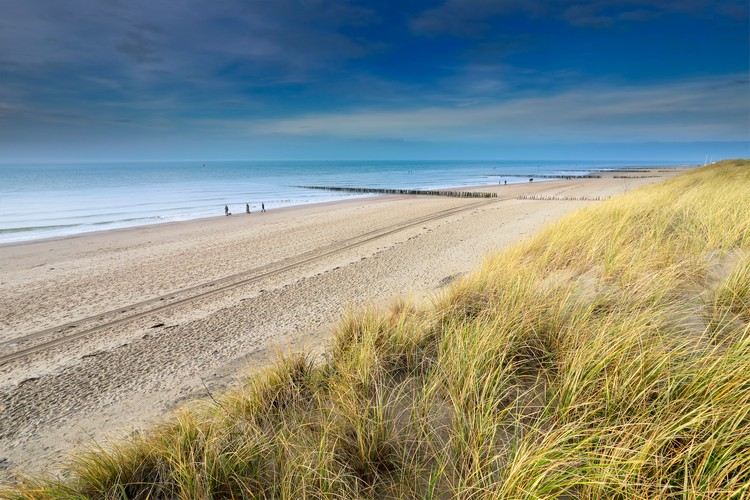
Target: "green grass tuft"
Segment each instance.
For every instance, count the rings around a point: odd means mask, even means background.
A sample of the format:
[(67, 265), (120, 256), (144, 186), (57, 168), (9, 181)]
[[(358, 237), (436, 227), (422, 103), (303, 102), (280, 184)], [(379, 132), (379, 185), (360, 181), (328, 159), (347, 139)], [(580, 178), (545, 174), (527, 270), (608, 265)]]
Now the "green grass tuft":
[(2, 494), (12, 498), (545, 498), (741, 498), (750, 495), (750, 161), (735, 161), (698, 169), (579, 212), (555, 224), (532, 239), (488, 260), (481, 269), (423, 307), (400, 301), (388, 311), (368, 310), (347, 315), (339, 324), (326, 360), (316, 364), (303, 357), (291, 357), (213, 403), (203, 403), (177, 414), (168, 424), (106, 450), (95, 450), (73, 460), (68, 480), (29, 478)]

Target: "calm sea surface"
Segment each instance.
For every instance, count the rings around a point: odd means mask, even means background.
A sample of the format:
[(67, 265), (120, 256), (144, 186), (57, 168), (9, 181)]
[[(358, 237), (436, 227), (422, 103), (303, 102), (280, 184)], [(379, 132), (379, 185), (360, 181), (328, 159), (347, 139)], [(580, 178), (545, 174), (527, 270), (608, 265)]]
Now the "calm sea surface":
[(93, 231), (221, 215), (226, 203), (234, 213), (243, 212), (245, 203), (250, 203), (252, 210), (258, 210), (262, 201), (268, 209), (349, 198), (355, 195), (343, 193), (304, 189), (295, 186), (316, 185), (422, 189), (494, 184), (506, 180), (510, 183), (528, 181), (515, 175), (566, 174), (581, 175), (594, 170), (667, 164), (656, 162), (640, 163), (636, 162), (462, 161), (407, 161), (263, 162), (238, 161), (234, 162), (172, 162), (0, 165), (0, 243), (61, 236)]

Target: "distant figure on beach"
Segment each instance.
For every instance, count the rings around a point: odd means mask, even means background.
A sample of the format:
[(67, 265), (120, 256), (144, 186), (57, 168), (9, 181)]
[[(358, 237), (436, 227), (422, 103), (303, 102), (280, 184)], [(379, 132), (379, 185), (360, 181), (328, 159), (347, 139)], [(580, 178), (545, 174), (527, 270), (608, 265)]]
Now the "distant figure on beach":
[(507, 185), (507, 180), (504, 180), (504, 185)]
[(533, 178), (531, 178), (530, 177), (529, 182), (533, 182)]
[(229, 210), (228, 205), (225, 205), (225, 216), (229, 216), (230, 214)]
[(249, 214), (250, 214), (250, 210), (249, 203), (246, 203), (246, 213)]
[(267, 211), (265, 209), (265, 206), (263, 202), (261, 204), (261, 211), (263, 212)]

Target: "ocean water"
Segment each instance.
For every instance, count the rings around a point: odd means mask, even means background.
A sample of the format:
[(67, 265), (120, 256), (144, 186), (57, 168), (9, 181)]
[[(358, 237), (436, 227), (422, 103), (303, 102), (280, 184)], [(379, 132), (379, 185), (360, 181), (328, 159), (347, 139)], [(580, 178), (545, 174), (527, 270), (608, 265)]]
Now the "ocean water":
[(565, 162), (457, 161), (255, 162), (251, 161), (203, 162), (185, 162), (95, 163), (75, 164), (0, 164), (0, 244), (117, 228), (222, 215), (226, 203), (235, 214), (243, 212), (247, 202), (255, 212), (264, 202), (267, 210), (288, 206), (344, 199), (362, 195), (306, 189), (297, 186), (312, 185), (426, 189), (494, 184), (506, 180), (510, 183), (528, 181), (515, 175), (582, 175), (592, 171), (650, 165), (667, 165), (656, 162)]

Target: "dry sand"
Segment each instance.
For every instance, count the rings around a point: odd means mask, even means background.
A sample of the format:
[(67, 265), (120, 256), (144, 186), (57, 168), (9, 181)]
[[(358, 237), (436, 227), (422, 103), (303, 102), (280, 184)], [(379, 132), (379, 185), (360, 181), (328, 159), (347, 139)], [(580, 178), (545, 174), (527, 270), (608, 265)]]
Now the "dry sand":
[[(69, 451), (123, 436), (154, 421), (186, 401), (226, 388), (249, 371), (268, 364), (279, 352), (324, 349), (331, 325), (345, 309), (373, 302), (382, 304), (407, 293), (419, 300), (479, 265), (484, 256), (534, 233), (545, 224), (594, 201), (537, 201), (516, 199), (524, 194), (564, 197), (606, 197), (661, 180), (671, 173), (652, 171), (657, 177), (582, 179), (480, 188), (498, 192), (499, 199), (484, 200), (437, 197), (379, 197), (251, 214), (158, 225), (0, 247), (0, 478), (11, 479), (19, 472), (54, 472)], [(27, 348), (25, 356), (9, 360), (8, 356)]]

